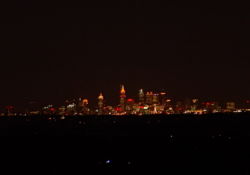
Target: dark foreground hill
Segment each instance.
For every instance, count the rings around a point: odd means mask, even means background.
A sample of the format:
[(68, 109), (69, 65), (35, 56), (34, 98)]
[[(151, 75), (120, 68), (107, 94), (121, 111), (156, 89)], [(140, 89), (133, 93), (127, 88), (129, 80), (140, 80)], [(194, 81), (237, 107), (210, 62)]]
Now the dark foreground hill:
[[(250, 131), (250, 113), (240, 113), (238, 114), (215, 114), (198, 116), (186, 115), (160, 116), (125, 116), (121, 117), (105, 116), (76, 116), (72, 117), (50, 116), (8, 117), (4, 117), (0, 118), (0, 135), (9, 137), (2, 137), (1, 147), (2, 153), (1, 158), (4, 163), (0, 167), (10, 174), (22, 173), (35, 174), (93, 174), (94, 172), (122, 174), (138, 173), (141, 174), (147, 173), (152, 174), (234, 174), (245, 175), (250, 174), (250, 151), (249, 147)], [(18, 136), (31, 136), (29, 137), (16, 137)], [(64, 136), (62, 137), (50, 137), (52, 136)]]

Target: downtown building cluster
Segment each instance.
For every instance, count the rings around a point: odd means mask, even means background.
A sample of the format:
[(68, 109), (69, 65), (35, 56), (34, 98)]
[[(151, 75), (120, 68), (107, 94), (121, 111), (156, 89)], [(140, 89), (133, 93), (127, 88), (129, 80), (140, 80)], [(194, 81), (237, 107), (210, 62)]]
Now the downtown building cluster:
[(44, 107), (38, 111), (31, 111), (30, 114), (56, 115), (146, 115), (169, 114), (204, 114), (209, 113), (232, 112), (238, 112), (247, 111), (250, 109), (243, 109), (237, 108), (235, 102), (228, 102), (224, 105), (217, 103), (219, 102), (211, 101), (202, 102), (198, 99), (187, 99), (183, 101), (178, 101), (171, 99), (165, 91), (155, 92), (149, 91), (145, 93), (143, 89), (139, 89), (137, 98), (133, 99), (127, 97), (125, 86), (121, 84), (120, 91), (119, 102), (116, 106), (112, 106), (107, 104), (103, 93), (100, 93), (96, 100), (96, 104), (95, 107), (90, 107), (88, 99), (82, 99), (82, 98), (71, 100), (67, 100), (64, 105), (59, 107), (55, 107), (52, 105), (48, 105)]
[[(97, 98), (95, 107), (90, 107), (88, 99), (84, 99), (80, 98), (71, 100), (66, 100), (65, 104), (61, 106), (57, 107), (51, 104), (38, 109), (29, 109), (24, 112), (20, 113), (14, 113), (14, 106), (6, 106), (6, 113), (1, 113), (2, 116), (9, 115), (9, 116), (16, 115), (67, 115), (71, 116), (76, 115), (142, 115), (173, 114), (202, 114), (211, 113), (234, 112), (239, 112), (250, 111), (250, 107), (246, 108), (237, 108), (235, 102), (227, 102), (226, 104), (222, 105), (217, 102), (213, 101), (202, 102), (198, 99), (187, 99), (183, 101), (177, 101), (173, 99), (169, 98), (168, 94), (164, 91), (158, 92), (151, 92), (153, 91), (146, 92), (142, 89), (138, 90), (138, 95), (136, 99), (128, 98), (126, 92), (125, 86), (121, 85), (120, 89), (119, 104), (113, 106), (106, 104), (105, 95), (102, 92)], [(250, 106), (250, 101), (247, 101), (247, 106)]]
[(56, 109), (51, 105), (44, 107), (42, 113), (47, 114), (55, 113), (59, 115), (138, 115), (161, 114), (173, 114), (174, 112), (171, 104), (171, 100), (167, 98), (166, 92), (157, 93), (149, 92), (144, 93), (143, 88), (138, 91), (138, 99), (127, 98), (126, 90), (124, 85), (121, 85), (120, 92), (119, 100), (119, 104), (115, 106), (107, 105), (104, 94), (100, 93), (96, 100), (96, 104), (94, 108), (89, 107), (89, 100), (80, 98), (77, 100), (66, 101), (67, 104)]

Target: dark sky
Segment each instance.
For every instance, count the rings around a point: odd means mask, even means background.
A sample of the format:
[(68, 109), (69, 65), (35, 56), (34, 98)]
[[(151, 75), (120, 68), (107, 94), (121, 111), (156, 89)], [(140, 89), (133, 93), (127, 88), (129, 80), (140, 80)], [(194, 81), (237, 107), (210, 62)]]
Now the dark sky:
[(91, 102), (95, 104), (95, 98), (101, 90), (107, 98), (107, 102), (112, 104), (117, 103), (120, 83), (126, 84), (128, 96), (135, 96), (139, 87), (148, 90), (165, 88), (175, 98), (196, 97), (204, 99), (227, 100), (242, 100), (250, 98), (249, 66), (250, 46), (250, 13), (246, 4), (214, 4), (185, 1), (128, 1), (124, 0), (108, 1), (95, 1), (76, 3), (66, 2), (50, 3), (28, 1), (24, 0), (1, 5), (1, 50), (0, 54), (1, 60), (0, 74), (1, 78), (0, 105), (25, 103), (30, 100), (35, 100), (45, 103), (59, 103), (69, 97), (84, 97), (91, 98)]

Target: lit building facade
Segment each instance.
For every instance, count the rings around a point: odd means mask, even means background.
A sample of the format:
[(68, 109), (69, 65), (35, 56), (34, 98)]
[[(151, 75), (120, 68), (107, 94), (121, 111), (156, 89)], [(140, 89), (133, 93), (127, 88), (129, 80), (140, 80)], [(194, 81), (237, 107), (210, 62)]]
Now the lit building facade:
[(126, 103), (126, 91), (124, 85), (121, 86), (120, 95), (120, 106), (123, 113), (125, 111)]
[(98, 97), (98, 115), (103, 115), (104, 113), (103, 108), (104, 110), (104, 97), (102, 93), (100, 93), (100, 95)]
[(140, 89), (139, 92), (138, 97), (139, 95), (139, 105), (144, 105), (145, 101), (145, 99), (144, 95), (145, 97), (143, 89)]

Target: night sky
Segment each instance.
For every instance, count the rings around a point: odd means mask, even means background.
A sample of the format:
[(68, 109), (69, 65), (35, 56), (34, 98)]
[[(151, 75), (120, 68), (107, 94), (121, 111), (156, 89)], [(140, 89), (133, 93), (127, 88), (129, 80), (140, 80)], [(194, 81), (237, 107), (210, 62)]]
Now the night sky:
[(125, 84), (128, 96), (135, 98), (140, 87), (146, 90), (154, 90), (167, 89), (171, 96), (178, 98), (195, 97), (208, 100), (212, 99), (221, 101), (234, 100), (244, 100), (250, 98), (249, 66), (250, 46), (250, 13), (246, 4), (218, 4), (184, 1), (128, 1), (124, 0), (108, 1), (95, 1), (76, 3), (66, 2), (50, 3), (27, 1), (25, 0), (2, 5), (1, 14), (1, 65), (0, 72), (1, 78), (0, 105), (21, 105), (31, 100), (38, 101), (42, 103), (50, 103), (61, 104), (66, 98), (81, 97), (90, 98), (90, 103), (95, 103), (99, 92), (103, 92), (108, 104), (114, 104), (118, 103), (120, 84)]

